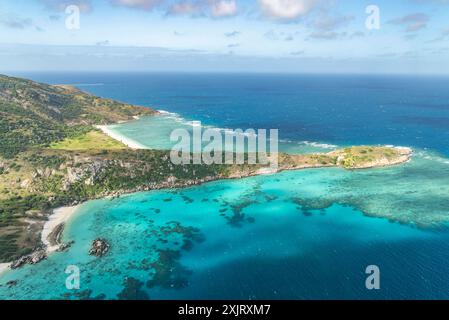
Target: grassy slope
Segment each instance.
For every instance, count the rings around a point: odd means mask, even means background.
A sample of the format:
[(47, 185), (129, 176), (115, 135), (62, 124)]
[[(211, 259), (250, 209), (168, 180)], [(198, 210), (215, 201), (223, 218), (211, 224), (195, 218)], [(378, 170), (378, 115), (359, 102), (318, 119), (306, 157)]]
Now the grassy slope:
[(72, 138), (67, 138), (61, 141), (55, 142), (49, 145), (51, 149), (68, 150), (74, 151), (75, 150), (88, 150), (103, 149), (107, 150), (126, 149), (127, 147), (126, 145), (109, 137), (97, 130), (93, 130), (86, 133), (76, 136)]

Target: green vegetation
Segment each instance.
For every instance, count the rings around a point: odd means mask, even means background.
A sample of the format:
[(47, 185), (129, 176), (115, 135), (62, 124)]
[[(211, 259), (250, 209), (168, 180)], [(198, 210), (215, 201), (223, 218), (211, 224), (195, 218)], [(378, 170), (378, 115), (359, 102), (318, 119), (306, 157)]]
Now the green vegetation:
[(135, 116), (141, 116), (154, 114), (153, 110), (121, 103), (108, 99), (99, 98), (68, 86), (53, 86), (36, 83), (32, 81), (4, 76), (0, 76), (0, 156), (10, 158), (32, 146), (46, 146), (53, 142), (62, 140), (66, 138), (73, 138), (92, 130), (92, 125), (105, 124), (131, 120)]
[[(27, 80), (0, 75), (0, 262), (7, 261), (30, 251), (39, 243), (40, 229), (51, 208), (69, 203), (86, 195), (96, 196), (96, 190), (84, 190), (75, 183), (71, 185), (67, 181), (68, 170), (66, 166), (83, 167), (74, 160), (76, 154), (64, 154), (69, 150), (91, 150), (94, 156), (100, 149), (117, 150), (126, 150), (125, 146), (113, 140), (94, 129), (93, 125), (106, 124), (131, 120), (136, 116), (153, 115), (155, 111), (93, 96), (70, 86), (52, 86)], [(96, 189), (86, 185), (85, 189)], [(53, 153), (48, 147), (56, 149)], [(85, 154), (87, 160), (91, 154)], [(98, 186), (98, 192), (104, 191)]]
[(67, 138), (61, 141), (55, 142), (50, 145), (50, 149), (73, 150), (108, 150), (125, 149), (127, 148), (124, 144), (109, 137), (99, 131), (90, 131), (88, 132), (77, 136), (72, 138)]
[(358, 146), (357, 146), (331, 152), (333, 153), (329, 154), (337, 158), (336, 164), (347, 169), (352, 169), (373, 167), (393, 164), (396, 162), (402, 162), (403, 157), (407, 158), (408, 156), (407, 152), (403, 150), (395, 148), (387, 147)]
[[(119, 149), (104, 150), (79, 150), (39, 149), (38, 155), (36, 150), (29, 150), (18, 155), (12, 160), (2, 161), (6, 172), (0, 176), (0, 244), (0, 261), (5, 262), (18, 257), (26, 251), (31, 251), (39, 242), (38, 233), (31, 235), (34, 241), (23, 242), (25, 235), (30, 235), (27, 221), (36, 220), (44, 221), (49, 212), (53, 208), (104, 196), (118, 193), (165, 187), (189, 185), (219, 177), (225, 176), (225, 166), (213, 165), (208, 166), (196, 165), (173, 165), (169, 160), (169, 152), (163, 151)], [(18, 172), (11, 169), (18, 166), (22, 167)]]

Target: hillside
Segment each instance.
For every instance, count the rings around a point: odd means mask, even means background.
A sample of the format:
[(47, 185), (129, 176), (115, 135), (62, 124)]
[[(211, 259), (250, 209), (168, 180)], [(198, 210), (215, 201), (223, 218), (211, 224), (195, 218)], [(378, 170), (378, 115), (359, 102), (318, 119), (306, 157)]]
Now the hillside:
[(121, 103), (108, 99), (99, 98), (68, 86), (53, 86), (22, 79), (4, 76), (0, 75), (0, 156), (11, 157), (31, 146), (45, 146), (52, 142), (58, 141), (68, 137), (76, 136), (91, 129), (91, 125), (107, 124), (130, 120), (137, 116), (150, 115), (156, 113), (153, 110)]

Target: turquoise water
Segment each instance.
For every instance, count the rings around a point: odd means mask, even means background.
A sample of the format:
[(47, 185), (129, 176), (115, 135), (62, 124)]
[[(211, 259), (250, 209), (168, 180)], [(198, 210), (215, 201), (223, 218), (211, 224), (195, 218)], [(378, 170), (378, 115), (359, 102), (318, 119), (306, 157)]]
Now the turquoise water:
[[(173, 299), (348, 299), (352, 298), (383, 299), (449, 299), (449, 162), (448, 99), (448, 82), (438, 78), (305, 76), (253, 75), (39, 74), (33, 78), (51, 83), (84, 83), (82, 88), (103, 96), (174, 112), (166, 115), (114, 126), (115, 130), (151, 148), (164, 149), (171, 146), (169, 134), (173, 128), (188, 128), (189, 121), (196, 120), (217, 128), (280, 128), (280, 150), (298, 153), (331, 150), (335, 147), (356, 144), (405, 145), (416, 150), (410, 162), (400, 166), (357, 171), (348, 171), (336, 168), (293, 171), (238, 180), (219, 181), (181, 190), (165, 190), (133, 194), (114, 199), (91, 201), (83, 205), (67, 226), (64, 235), (66, 241), (75, 240), (74, 245), (66, 252), (54, 254), (40, 264), (8, 272), (0, 276), (0, 299), (118, 298)], [(111, 251), (100, 260), (87, 255), (92, 239), (104, 236), (111, 244)], [(365, 289), (365, 267), (373, 264), (379, 266), (381, 274), (381, 289), (372, 291)], [(69, 265), (79, 266), (81, 273), (81, 289), (73, 291), (65, 289), (65, 268)], [(10, 288), (4, 284), (16, 279), (18, 284)]]
[[(208, 129), (216, 130), (221, 133), (223, 150), (230, 151), (235, 151), (232, 145), (225, 145), (225, 137), (234, 137), (233, 128), (225, 128), (215, 127), (206, 122), (198, 122), (193, 125), (193, 120), (187, 119), (182, 117), (176, 113), (169, 113), (161, 109), (161, 115), (152, 117), (145, 117), (136, 121), (120, 124), (110, 125), (109, 129), (122, 135), (150, 149), (169, 150), (174, 146), (177, 141), (171, 141), (170, 136), (174, 129), (185, 129), (193, 137), (194, 125), (198, 127), (200, 125), (203, 133)], [(280, 139), (278, 143), (279, 151), (291, 153), (301, 153), (328, 152), (334, 150), (337, 146), (335, 145), (310, 141), (300, 141), (284, 139)], [(266, 130), (266, 146), (267, 150), (270, 150), (270, 131)], [(208, 144), (208, 141), (204, 141), (203, 147)], [(240, 128), (243, 132), (248, 128)], [(245, 141), (244, 148), (248, 147)], [(257, 127), (255, 130), (257, 138)]]
[[(187, 189), (138, 193), (115, 199), (91, 201), (83, 205), (69, 223), (64, 234), (65, 241), (75, 240), (75, 244), (67, 252), (54, 254), (42, 263), (6, 273), (0, 279), (0, 297), (4, 299), (115, 298), (124, 290), (127, 276), (135, 279), (132, 298), (171, 299), (222, 298), (262, 299), (359, 298), (447, 298), (449, 279), (446, 269), (449, 253), (449, 236), (443, 223), (438, 227), (428, 225), (448, 218), (444, 211), (449, 182), (449, 165), (443, 162), (426, 176), (416, 176), (416, 170), (431, 163), (439, 163), (438, 158), (426, 159), (427, 155), (417, 155), (412, 162), (400, 167), (351, 172), (336, 168), (293, 171), (238, 180), (219, 181)], [(381, 268), (381, 291), (365, 290), (365, 268), (373, 263)], [(92, 239), (104, 236), (111, 244), (111, 251), (101, 260), (87, 255)], [(65, 289), (65, 267), (75, 265), (81, 269), (81, 289), (75, 292)], [(360, 210), (366, 210), (365, 214), (384, 216), (391, 219), (403, 215), (402, 224), (383, 218), (368, 217)], [(8, 289), (4, 284), (11, 280), (19, 280), (16, 286)], [(424, 224), (425, 228), (413, 227), (409, 224)]]

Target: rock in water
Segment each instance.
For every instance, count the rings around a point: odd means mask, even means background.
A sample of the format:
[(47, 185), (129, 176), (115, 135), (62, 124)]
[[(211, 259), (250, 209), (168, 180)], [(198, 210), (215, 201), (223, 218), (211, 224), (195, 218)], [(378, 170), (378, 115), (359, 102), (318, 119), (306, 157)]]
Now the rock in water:
[(43, 260), (47, 258), (46, 251), (44, 250), (40, 250), (31, 254), (29, 260), (28, 264), (34, 264), (38, 263)]
[(50, 245), (53, 246), (61, 244), (62, 235), (65, 227), (65, 223), (60, 223), (50, 232), (47, 238), (47, 241), (48, 239)]
[(66, 250), (71, 247), (74, 243), (74, 241), (68, 241), (70, 242), (60, 244), (57, 250), (56, 251), (58, 252), (62, 252)]
[(110, 246), (105, 239), (97, 238), (99, 239), (95, 239), (92, 243), (92, 246), (90, 250), (89, 251), (89, 255), (92, 255), (97, 257), (101, 257), (105, 255), (109, 250)]
[(44, 250), (38, 250), (28, 255), (24, 256), (21, 257), (12, 263), (10, 267), (12, 269), (16, 269), (21, 267), (26, 264), (36, 264), (43, 260), (47, 258), (46, 251)]
[(15, 269), (19, 268), (27, 263), (28, 263), (28, 256), (23, 256), (18, 259), (12, 262), (10, 266), (11, 269)]

